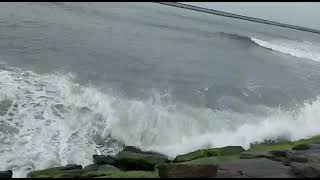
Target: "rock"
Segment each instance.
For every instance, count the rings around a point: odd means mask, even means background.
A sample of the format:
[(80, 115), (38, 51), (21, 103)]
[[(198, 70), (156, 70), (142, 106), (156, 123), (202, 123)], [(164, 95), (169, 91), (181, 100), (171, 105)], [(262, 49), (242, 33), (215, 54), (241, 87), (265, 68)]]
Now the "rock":
[(228, 161), (220, 163), (219, 166), (219, 170), (223, 170), (222, 173), (224, 174), (218, 174), (222, 171), (218, 171), (218, 173), (217, 177), (221, 177), (222, 176), (231, 178), (237, 176), (243, 177), (258, 178), (271, 178), (275, 177), (282, 178), (291, 178), (295, 177), (291, 172), (291, 171), (290, 167), (286, 166), (285, 167), (282, 163), (263, 158), (259, 158), (257, 159), (241, 159), (232, 161)]
[(182, 155), (177, 156), (173, 161), (175, 163), (177, 163), (189, 161), (196, 159), (207, 157), (216, 156), (226, 156), (239, 154), (244, 151), (246, 151), (240, 146), (228, 146), (226, 147), (209, 149), (205, 149), (194, 151), (190, 153)]
[(41, 170), (31, 172), (26, 176), (29, 178), (75, 178), (79, 177), (81, 173), (83, 173), (81, 165), (71, 164), (70, 165), (64, 166)]
[(319, 151), (320, 147), (320, 144), (299, 144), (301, 145), (296, 145), (298, 146), (293, 147), (293, 150), (314, 150), (318, 149)]
[(320, 178), (320, 164), (318, 163), (299, 163), (293, 162), (295, 163), (291, 163), (290, 165), (294, 174), (304, 178)]
[(234, 172), (226, 170), (218, 170), (217, 175), (216, 174), (215, 178), (251, 178), (245, 175), (243, 175), (241, 171), (239, 172)]
[(153, 171), (152, 172), (148, 171), (96, 171), (94, 172), (89, 172), (80, 176), (80, 178), (159, 178), (157, 172)]
[(182, 162), (178, 164), (189, 164), (206, 165), (216, 165), (222, 162), (235, 160), (239, 159), (239, 156), (235, 155), (233, 156), (217, 156), (201, 158), (190, 161)]
[(155, 165), (170, 162), (166, 156), (159, 153), (153, 152), (144, 152), (136, 148), (130, 147), (125, 147), (121, 152), (117, 154), (116, 158), (116, 166), (121, 169), (126, 170), (136, 170), (153, 171), (155, 167)]
[(260, 153), (248, 152), (244, 152), (240, 154), (240, 159), (251, 159), (264, 158), (269, 159), (275, 161), (282, 162), (283, 158), (275, 156), (271, 154), (267, 153)]
[(12, 170), (9, 170), (5, 171), (0, 171), (0, 178), (12, 178), (13, 173)]
[(297, 145), (293, 147), (292, 146), (292, 150), (306, 150), (310, 149), (311, 146), (307, 144), (300, 144), (298, 145)]
[(320, 144), (309, 144), (309, 149), (312, 150), (320, 149)]
[(100, 165), (107, 164), (114, 165), (116, 160), (115, 159), (115, 158), (111, 156), (99, 155), (93, 155), (94, 163)]
[(287, 152), (287, 157), (290, 162), (294, 162), (307, 163), (307, 162), (320, 163), (320, 149), (311, 149), (311, 148), (307, 150), (292, 150)]
[(142, 149), (141, 151), (139, 148), (132, 146), (125, 146), (123, 149), (123, 151), (126, 151), (138, 153), (142, 153)]
[(119, 171), (121, 170), (116, 167), (108, 164), (102, 165), (95, 164), (91, 164), (83, 168), (83, 171), (87, 171), (85, 172), (92, 171)]
[[(158, 172), (136, 171), (126, 171), (128, 172), (121, 171), (117, 168), (112, 166), (113, 165), (104, 165), (90, 164), (92, 165), (87, 166), (83, 169), (74, 169), (69, 166), (59, 167), (53, 168), (37, 171), (35, 171), (29, 174), (30, 179), (31, 178), (149, 178), (155, 178), (159, 177), (157, 173)], [(74, 168), (78, 168), (77, 166), (73, 166)]]
[(227, 146), (225, 147), (219, 148), (215, 148), (217, 151), (219, 156), (226, 156), (240, 154), (240, 153), (245, 151), (243, 147), (239, 146)]
[(60, 167), (60, 170), (71, 170), (78, 169), (82, 169), (82, 165), (72, 164), (68, 164), (68, 165)]
[(200, 150), (194, 151), (190, 153), (182, 155), (178, 155), (173, 161), (173, 163), (177, 163), (189, 161), (197, 159), (202, 158), (213, 156), (217, 156), (218, 154), (213, 151), (212, 153), (211, 151), (207, 149), (202, 149), (204, 150)]
[(218, 168), (216, 165), (200, 165), (182, 164), (164, 164), (157, 166), (157, 167), (160, 178), (208, 178), (216, 176)]
[(277, 157), (281, 157), (286, 158), (287, 156), (287, 152), (289, 151), (285, 150), (281, 151), (282, 150), (272, 150), (274, 151), (269, 151), (269, 153)]

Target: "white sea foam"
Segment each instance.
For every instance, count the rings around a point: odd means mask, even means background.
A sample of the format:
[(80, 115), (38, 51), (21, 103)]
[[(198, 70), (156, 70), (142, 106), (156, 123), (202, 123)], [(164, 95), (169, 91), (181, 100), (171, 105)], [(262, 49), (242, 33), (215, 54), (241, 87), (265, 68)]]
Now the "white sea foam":
[[(14, 102), (6, 115), (0, 117), (0, 128), (5, 126), (7, 131), (0, 132), (0, 142), (5, 145), (0, 146), (0, 169), (12, 169), (15, 177), (24, 177), (31, 170), (44, 168), (72, 163), (76, 163), (84, 165), (91, 163), (93, 154), (98, 153), (116, 154), (122, 146), (115, 143), (110, 145), (106, 140), (110, 136), (127, 145), (134, 145), (146, 150), (153, 150), (161, 152), (173, 157), (179, 154), (189, 152), (196, 149), (206, 147), (217, 147), (229, 145), (241, 145), (247, 148), (251, 142), (272, 138), (285, 137), (294, 140), (315, 135), (320, 132), (320, 100), (305, 104), (293, 111), (284, 111), (276, 109), (272, 109), (263, 114), (246, 114), (227, 111), (216, 111), (208, 108), (198, 107), (163, 100), (164, 96), (169, 97), (155, 92), (154, 96), (145, 101), (131, 100), (125, 98), (103, 93), (92, 87), (84, 87), (72, 82), (72, 76), (59, 74), (43, 75), (17, 69), (2, 69), (0, 73), (0, 101), (8, 99)], [(107, 144), (104, 148), (97, 148), (96, 144)]]
[(291, 55), (296, 57), (303, 58), (311, 60), (320, 62), (320, 44), (315, 42), (305, 41), (299, 41), (284, 39), (263, 40), (258, 38), (252, 37), (251, 40), (257, 44), (263, 47), (277, 51), (283, 53)]

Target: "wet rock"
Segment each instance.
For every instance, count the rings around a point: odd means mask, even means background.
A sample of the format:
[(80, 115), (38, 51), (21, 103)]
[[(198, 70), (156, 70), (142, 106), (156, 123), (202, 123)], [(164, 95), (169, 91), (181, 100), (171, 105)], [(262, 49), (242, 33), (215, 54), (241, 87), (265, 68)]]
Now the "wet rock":
[(286, 158), (287, 156), (287, 152), (289, 151), (285, 150), (284, 151), (278, 150), (272, 150), (274, 151), (269, 151), (269, 153), (277, 157), (281, 157)]
[(66, 166), (56, 167), (48, 169), (40, 170), (31, 172), (26, 176), (29, 178), (76, 178), (80, 176), (83, 172), (82, 169), (82, 165), (70, 164)]
[(241, 154), (239, 153), (246, 151), (240, 146), (228, 146), (226, 147), (219, 148), (205, 149), (198, 150), (187, 154), (177, 156), (173, 161), (175, 163), (177, 163), (189, 161), (196, 159), (214, 156), (227, 156)]
[(218, 168), (216, 165), (201, 165), (181, 164), (163, 164), (158, 166), (157, 165), (158, 172), (160, 177), (163, 178), (208, 178), (216, 176)]
[(218, 170), (217, 172), (217, 176), (216, 174), (215, 178), (251, 178), (248, 176), (244, 175), (241, 171), (237, 172), (234, 172), (226, 170)]
[(82, 169), (82, 165), (72, 164), (68, 164), (68, 165), (60, 167), (61, 170), (71, 170), (78, 169)]
[(306, 150), (310, 149), (311, 146), (307, 144), (300, 144), (298, 145), (297, 145), (293, 147), (292, 146), (292, 150)]
[(291, 172), (291, 171), (290, 167), (286, 166), (285, 167), (282, 163), (263, 158), (260, 158), (256, 159), (241, 159), (232, 161), (228, 161), (220, 163), (219, 166), (219, 170), (222, 170), (222, 175), (219, 174), (220, 171), (218, 173), (218, 177), (222, 176), (231, 178), (237, 176), (247, 177), (254, 178), (272, 178), (276, 177), (281, 178), (291, 178), (295, 177)]
[(308, 145), (310, 150), (313, 150), (320, 149), (320, 144), (310, 144)]
[(79, 176), (81, 178), (159, 178), (158, 174), (154, 171), (153, 172), (147, 171), (91, 171), (93, 172), (88, 172)]
[(12, 178), (13, 172), (10, 170), (6, 170), (8, 171), (0, 171), (0, 178)]
[(206, 165), (217, 165), (222, 162), (236, 160), (240, 159), (238, 155), (234, 155), (232, 156), (217, 156), (201, 158), (190, 161), (182, 162), (178, 164), (189, 164)]
[(120, 168), (120, 169), (129, 170), (136, 170), (153, 171), (155, 167), (155, 165), (169, 162), (167, 156), (154, 152), (144, 152), (137, 148), (133, 147), (126, 147), (116, 155), (116, 166)]
[(318, 163), (299, 163), (293, 162), (295, 163), (291, 163), (290, 165), (294, 174), (300, 177), (307, 178), (320, 178), (320, 164)]
[(320, 163), (320, 149), (310, 149), (306, 150), (292, 150), (287, 152), (287, 157), (290, 162), (296, 162), (305, 163), (309, 162)]
[(292, 147), (292, 150), (313, 150), (320, 149), (320, 144), (311, 144), (313, 143), (307, 144), (302, 144), (304, 143), (300, 144), (299, 144)]
[(275, 161), (282, 162), (282, 158), (280, 157), (278, 157), (268, 153), (260, 153), (248, 152), (244, 152), (240, 154), (240, 159), (251, 159), (264, 158), (269, 159)]
[(114, 165), (116, 160), (115, 159), (115, 158), (111, 156), (99, 155), (93, 155), (94, 163), (100, 165), (107, 164)]
[(121, 170), (116, 167), (108, 164), (101, 165), (95, 164), (91, 164), (83, 168), (83, 171), (87, 171), (85, 172), (92, 171), (119, 171)]

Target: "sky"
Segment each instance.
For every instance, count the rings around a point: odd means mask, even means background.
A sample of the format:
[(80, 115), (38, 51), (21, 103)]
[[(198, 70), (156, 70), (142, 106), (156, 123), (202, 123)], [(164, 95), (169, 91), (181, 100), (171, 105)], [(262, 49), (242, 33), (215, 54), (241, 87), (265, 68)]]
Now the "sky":
[(251, 16), (256, 18), (260, 18), (279, 22), (284, 23), (316, 29), (320, 30), (320, 2), (180, 2), (182, 3), (218, 10), (247, 16)]

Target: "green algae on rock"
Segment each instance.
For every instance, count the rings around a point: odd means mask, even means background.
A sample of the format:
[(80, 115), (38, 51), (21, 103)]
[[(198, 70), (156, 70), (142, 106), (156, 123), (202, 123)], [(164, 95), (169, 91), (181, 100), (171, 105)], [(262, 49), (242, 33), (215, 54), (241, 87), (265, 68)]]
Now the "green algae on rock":
[(217, 148), (207, 149), (203, 149), (195, 151), (183, 155), (179, 155), (172, 161), (175, 163), (190, 161), (196, 159), (208, 157), (217, 156), (227, 156), (240, 154), (241, 152), (246, 151), (240, 146), (225, 146), (227, 147)]

